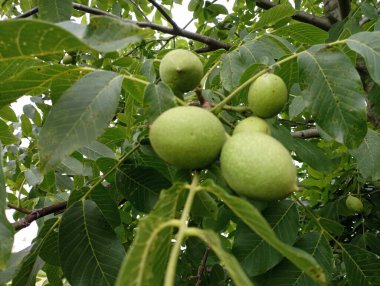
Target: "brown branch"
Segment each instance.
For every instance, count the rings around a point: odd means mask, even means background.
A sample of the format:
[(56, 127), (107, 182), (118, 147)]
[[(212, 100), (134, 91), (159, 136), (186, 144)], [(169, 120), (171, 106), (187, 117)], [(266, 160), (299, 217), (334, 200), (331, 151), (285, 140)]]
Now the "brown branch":
[(28, 11), (15, 17), (14, 18), (14, 19), (25, 18), (29, 17), (37, 13), (38, 13), (38, 7), (35, 7)]
[(210, 251), (210, 247), (207, 247), (203, 256), (201, 262), (200, 266), (198, 268), (198, 272), (196, 277), (197, 279), (195, 286), (200, 286), (202, 281), (202, 279), (206, 270), (206, 264), (208, 256)]
[(320, 136), (320, 132), (316, 129), (307, 129), (307, 130), (291, 132), (292, 137), (305, 139), (310, 138), (319, 138)]
[(129, 20), (123, 19), (113, 14), (94, 8), (88, 7), (88, 6), (76, 3), (73, 4), (74, 9), (88, 13), (98, 15), (102, 15), (119, 19), (129, 23), (132, 23), (140, 27), (145, 28), (150, 28), (150, 29), (177, 36), (182, 36), (186, 38), (190, 39), (207, 44), (211, 48), (214, 50), (219, 49), (223, 49), (228, 50), (231, 46), (228, 44), (212, 38), (199, 34), (185, 30), (180, 28), (176, 29), (153, 23), (149, 22), (140, 22)]
[[(177, 29), (168, 27), (150, 22), (141, 22), (130, 20), (124, 19), (116, 15), (106, 12), (102, 10), (90, 7), (77, 3), (73, 3), (73, 8), (76, 10), (88, 13), (95, 15), (101, 15), (118, 19), (128, 23), (131, 23), (143, 28), (147, 28), (176, 36), (180, 36), (200, 42), (209, 45), (209, 51), (220, 49), (230, 50), (231, 45), (213, 38), (196, 33), (188, 31), (184, 29), (178, 28)], [(38, 7), (36, 7), (31, 10), (23, 14), (14, 18), (25, 18), (37, 13), (38, 13)]]
[(63, 202), (61, 203), (60, 203), (43, 208), (34, 210), (21, 219), (13, 223), (15, 230), (19, 230), (27, 227), (34, 221), (40, 218), (48, 215), (54, 213), (56, 213), (63, 210), (67, 208), (67, 202)]
[(180, 29), (176, 23), (174, 21), (166, 12), (161, 5), (159, 5), (156, 1), (152, 0), (148, 0), (165, 18), (172, 26), (175, 30), (179, 30)]
[(28, 214), (32, 213), (31, 212), (30, 210), (20, 207), (17, 206), (9, 203), (7, 203), (7, 207), (11, 209), (13, 209), (21, 213)]
[[(315, 26), (327, 31), (331, 28), (332, 25), (327, 17), (317, 17), (303, 11), (296, 11), (292, 18), (298, 21), (314, 25)], [(259, 7), (266, 10), (270, 9), (278, 5), (278, 4), (269, 0), (258, 0), (254, 3)]]

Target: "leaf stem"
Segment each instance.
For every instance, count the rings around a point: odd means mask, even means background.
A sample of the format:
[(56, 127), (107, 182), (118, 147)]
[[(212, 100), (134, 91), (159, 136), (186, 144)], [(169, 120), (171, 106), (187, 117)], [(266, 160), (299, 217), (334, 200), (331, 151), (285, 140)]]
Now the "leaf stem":
[(191, 184), (189, 187), (189, 192), (187, 198), (180, 220), (180, 224), (176, 238), (176, 242), (172, 248), (170, 255), (164, 282), (164, 286), (174, 286), (177, 263), (178, 257), (180, 252), (181, 246), (183, 240), (186, 235), (187, 226), (187, 222), (196, 192), (198, 191), (199, 177), (198, 173), (195, 173)]
[(106, 177), (110, 175), (113, 171), (119, 167), (122, 162), (137, 150), (140, 146), (140, 144), (135, 145), (130, 151), (123, 155), (113, 167), (107, 172), (103, 175), (99, 177), (99, 178), (90, 188), (85, 194), (82, 198), (83, 201), (97, 186), (103, 182)]

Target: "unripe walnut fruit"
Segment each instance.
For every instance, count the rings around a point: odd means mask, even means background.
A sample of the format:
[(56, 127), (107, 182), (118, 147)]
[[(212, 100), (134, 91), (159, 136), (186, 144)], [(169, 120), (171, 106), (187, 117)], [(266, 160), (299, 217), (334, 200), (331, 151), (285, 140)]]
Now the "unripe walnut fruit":
[(190, 51), (182, 49), (176, 49), (166, 54), (161, 61), (159, 69), (159, 73), (162, 80), (164, 82), (172, 88), (174, 92), (179, 92), (183, 93), (194, 89), (200, 82), (203, 76), (203, 65), (199, 58), (195, 54)]
[(349, 195), (346, 200), (346, 204), (347, 208), (355, 212), (362, 212), (363, 210), (363, 204), (361, 200), (359, 198)]
[(249, 107), (256, 116), (263, 118), (268, 118), (273, 117), (281, 111), (285, 105), (288, 99), (288, 93), (287, 88), (283, 80), (279, 76), (270, 73), (266, 73), (255, 80), (250, 86), (248, 93), (248, 103)]
[(266, 121), (258, 117), (252, 116), (247, 118), (246, 118), (239, 122), (236, 126), (233, 132), (234, 135), (241, 132), (250, 132), (248, 133), (256, 132), (260, 132), (269, 135), (271, 134), (270, 128)]
[(159, 157), (165, 161), (181, 169), (196, 169), (203, 168), (212, 163), (218, 156), (226, 138), (224, 127), (216, 116), (207, 110), (199, 107), (191, 106), (183, 106), (170, 109), (161, 114), (153, 123), (150, 128), (149, 135), (150, 141), (153, 148)]
[(67, 54), (62, 58), (62, 63), (65, 64), (71, 64), (73, 60), (73, 57), (71, 55)]
[(222, 174), (229, 186), (238, 194), (254, 199), (264, 201), (270, 201), (284, 198), (298, 189), (297, 184), (296, 170), (291, 157), (288, 151), (282, 144), (272, 137), (263, 133), (257, 132), (252, 133), (242, 132), (235, 134), (227, 140), (222, 149), (220, 160)]

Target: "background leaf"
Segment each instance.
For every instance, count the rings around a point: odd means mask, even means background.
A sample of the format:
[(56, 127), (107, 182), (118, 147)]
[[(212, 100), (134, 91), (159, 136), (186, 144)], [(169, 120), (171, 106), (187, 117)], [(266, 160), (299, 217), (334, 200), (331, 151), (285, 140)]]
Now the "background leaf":
[(6, 190), (5, 179), (3, 171), (3, 149), (0, 141), (0, 242), (1, 240), (0, 247), (0, 271), (5, 270), (8, 260), (10, 257), (13, 244), (13, 240), (14, 230), (12, 226), (7, 219), (5, 212), (7, 204), (6, 197)]
[(288, 18), (294, 15), (295, 11), (293, 7), (288, 3), (284, 3), (286, 4), (281, 4), (277, 5), (270, 9), (263, 12), (260, 16), (260, 20), (254, 25), (254, 29), (257, 29), (265, 26), (269, 26), (274, 24), (286, 18)]
[(371, 178), (376, 181), (380, 179), (380, 135), (376, 131), (369, 129), (365, 138), (362, 144), (356, 149), (350, 152), (356, 159), (358, 163), (358, 168), (360, 172), (364, 178)]
[(235, 214), (238, 217), (264, 240), (275, 249), (289, 260), (300, 269), (305, 272), (316, 281), (319, 283), (325, 283), (326, 278), (320, 265), (316, 262), (312, 256), (301, 250), (284, 243), (278, 239), (271, 227), (258, 210), (245, 200), (241, 198), (227, 194), (223, 189), (215, 185), (210, 181), (202, 185), (209, 191), (214, 194), (224, 202)]
[(121, 243), (117, 240), (116, 236), (112, 229), (97, 206), (93, 201), (88, 200), (75, 202), (64, 214), (59, 230), (59, 252), (61, 264), (64, 273), (71, 285), (113, 285), (116, 279), (120, 266), (125, 254), (124, 248)]
[(87, 75), (79, 81), (64, 93), (57, 104), (53, 106), (40, 133), (39, 150), (42, 170), (45, 172), (52, 169), (64, 158), (69, 155), (74, 151), (84, 146), (91, 144), (104, 130), (108, 123), (113, 117), (117, 107), (118, 103), (122, 80), (122, 76), (109, 71), (98, 71)]
[(159, 82), (158, 84), (150, 84), (146, 86), (144, 93), (144, 108), (150, 124), (161, 114), (165, 111), (171, 108), (176, 106), (175, 100), (175, 96), (171, 89), (163, 82)]
[[(269, 270), (284, 257), (269, 245), (259, 236), (243, 223), (241, 222), (237, 224), (236, 236), (233, 245), (232, 251), (235, 256), (241, 263), (244, 269), (249, 276), (256, 276)], [(294, 244), (297, 238), (299, 226), (298, 221), (298, 213), (294, 203), (290, 201), (284, 200), (282, 201), (273, 203), (266, 208), (262, 213), (272, 228), (279, 239), (283, 242), (290, 245)]]
[(342, 143), (351, 148), (359, 145), (362, 141), (367, 131), (366, 120), (366, 107), (363, 90), (359, 75), (349, 59), (343, 53), (327, 50), (309, 50), (299, 55), (298, 60), (300, 71), (301, 87), (304, 93), (304, 98), (308, 105), (318, 125), (330, 136), (334, 138), (337, 142)]
[(359, 285), (367, 286), (380, 284), (380, 260), (378, 256), (370, 252), (355, 246), (351, 245), (344, 245), (345, 249), (343, 253), (343, 260), (345, 264), (349, 283), (350, 286)]
[(149, 212), (154, 206), (158, 199), (160, 191), (170, 187), (171, 183), (155, 169), (146, 167), (139, 167), (125, 166), (117, 170), (116, 175), (116, 185), (119, 192), (137, 209), (144, 212)]
[[(294, 246), (310, 253), (320, 264), (323, 268), (328, 278), (331, 276), (333, 265), (333, 255), (328, 240), (324, 237), (323, 233), (311, 232), (302, 237)], [(300, 285), (317, 286), (318, 284), (288, 261), (284, 260), (282, 262), (266, 275), (267, 279), (265, 285), (302, 286)]]
[(380, 30), (375, 32), (363, 32), (352, 35), (351, 37), (347, 39), (347, 44), (349, 48), (361, 55), (364, 59), (369, 72), (373, 80), (380, 86)]
[(59, 22), (67, 20), (71, 20), (70, 19), (72, 12), (72, 0), (38, 0), (39, 15), (42, 20), (44, 20), (54, 22)]
[(295, 41), (309, 45), (313, 45), (317, 44), (324, 43), (328, 36), (327, 32), (315, 26), (305, 23), (300, 22), (296, 22), (289, 25), (280, 27), (273, 32), (273, 34), (284, 37), (287, 37), (294, 41)]

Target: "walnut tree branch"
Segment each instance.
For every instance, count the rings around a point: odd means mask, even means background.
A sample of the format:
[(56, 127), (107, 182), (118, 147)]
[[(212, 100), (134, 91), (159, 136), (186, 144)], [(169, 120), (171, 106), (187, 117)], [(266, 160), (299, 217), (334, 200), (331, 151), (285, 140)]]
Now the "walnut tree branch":
[[(317, 17), (303, 11), (296, 11), (292, 18), (298, 21), (314, 25), (315, 26), (327, 31), (331, 28), (332, 25), (328, 18), (324, 17)], [(254, 3), (259, 7), (266, 10), (270, 9), (278, 5), (278, 4), (269, 0), (258, 0)]]
[(135, 1), (131, 0), (129, 0), (135, 7), (140, 13), (140, 14), (144, 17), (145, 21), (150, 22), (150, 20), (148, 18), (138, 5)]
[(12, 224), (14, 225), (15, 230), (19, 230), (29, 226), (32, 222), (40, 218), (48, 215), (54, 213), (56, 213), (63, 210), (67, 208), (67, 202), (63, 202), (43, 208), (34, 210), (32, 211), (24, 217)]
[(316, 129), (307, 129), (307, 130), (291, 132), (292, 137), (305, 139), (310, 138), (319, 138), (320, 136), (320, 132)]
[(180, 29), (178, 25), (175, 22), (166, 12), (161, 5), (159, 5), (156, 1), (152, 0), (148, 0), (165, 18), (172, 26), (175, 30), (176, 30)]

